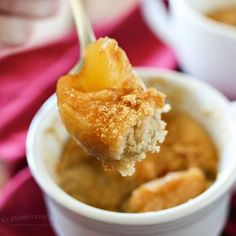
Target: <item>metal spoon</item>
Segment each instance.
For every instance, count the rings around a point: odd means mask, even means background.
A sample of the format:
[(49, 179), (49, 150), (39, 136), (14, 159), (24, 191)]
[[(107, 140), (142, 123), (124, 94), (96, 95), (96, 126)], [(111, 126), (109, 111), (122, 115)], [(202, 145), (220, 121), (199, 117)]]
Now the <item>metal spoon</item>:
[[(85, 49), (88, 45), (96, 40), (96, 38), (90, 22), (86, 13), (84, 5), (84, 0), (70, 0), (70, 4), (77, 30), (78, 37), (80, 42), (80, 49), (81, 57), (79, 62), (71, 69), (70, 74), (78, 74), (81, 70), (82, 67), (84, 63), (84, 57)], [(137, 78), (138, 78), (142, 88), (146, 89), (146, 86), (143, 81), (138, 75)], [(136, 73), (135, 71), (134, 69), (134, 73)]]
[(80, 61), (71, 69), (70, 74), (78, 74), (80, 71), (84, 63), (84, 57), (85, 49), (88, 45), (96, 40), (96, 38), (90, 22), (86, 13), (84, 4), (84, 0), (72, 0), (68, 1), (70, 2), (71, 9), (75, 23), (79, 40), (80, 42), (80, 56), (81, 54)]

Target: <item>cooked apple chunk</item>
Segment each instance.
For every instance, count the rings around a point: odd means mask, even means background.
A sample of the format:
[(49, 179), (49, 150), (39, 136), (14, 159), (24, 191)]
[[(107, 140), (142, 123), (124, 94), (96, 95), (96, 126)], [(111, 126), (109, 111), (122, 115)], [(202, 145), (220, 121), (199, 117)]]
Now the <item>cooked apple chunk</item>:
[(144, 159), (146, 152), (159, 152), (159, 144), (163, 142), (166, 134), (165, 127), (165, 123), (161, 118), (161, 114), (167, 110), (165, 103), (165, 95), (152, 88), (145, 89), (137, 76), (134, 72), (124, 51), (118, 45), (116, 41), (108, 38), (102, 38), (87, 47), (85, 54), (85, 62), (83, 68), (79, 74), (63, 76), (59, 81), (57, 87), (57, 95), (60, 114), (63, 122), (68, 131), (81, 147), (82, 147), (90, 154), (103, 161), (104, 163), (117, 169), (123, 176), (132, 175), (135, 170), (135, 162)]

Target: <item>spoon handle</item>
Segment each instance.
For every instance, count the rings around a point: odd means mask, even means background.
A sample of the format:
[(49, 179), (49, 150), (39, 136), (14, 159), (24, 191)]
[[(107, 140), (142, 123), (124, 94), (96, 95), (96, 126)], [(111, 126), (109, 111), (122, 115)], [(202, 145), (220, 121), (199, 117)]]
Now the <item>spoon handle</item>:
[(87, 46), (87, 45), (96, 40), (93, 30), (85, 10), (84, 1), (85, 0), (69, 0), (72, 12), (75, 22), (79, 39), (80, 41), (80, 45), (81, 59), (84, 55), (84, 51)]

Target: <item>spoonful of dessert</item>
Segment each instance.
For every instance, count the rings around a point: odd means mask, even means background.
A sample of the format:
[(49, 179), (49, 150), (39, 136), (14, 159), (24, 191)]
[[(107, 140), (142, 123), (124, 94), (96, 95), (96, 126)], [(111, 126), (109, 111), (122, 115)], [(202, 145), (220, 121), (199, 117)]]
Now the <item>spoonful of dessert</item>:
[(133, 69), (125, 52), (120, 48), (115, 40), (107, 37), (101, 38), (95, 41), (95, 37), (84, 9), (82, 0), (70, 0), (71, 7), (76, 25), (80, 42), (81, 50), (81, 57), (80, 61), (68, 74), (60, 78), (57, 85), (57, 93), (58, 105), (61, 118), (66, 128), (69, 133), (83, 149), (107, 165), (113, 167), (119, 171), (122, 176), (132, 175), (135, 170), (135, 163), (145, 158), (147, 152), (159, 152), (159, 144), (163, 142), (166, 134), (165, 123), (161, 118), (162, 113), (168, 111), (168, 106), (165, 105), (165, 95), (157, 91), (153, 88), (146, 89), (138, 76)]

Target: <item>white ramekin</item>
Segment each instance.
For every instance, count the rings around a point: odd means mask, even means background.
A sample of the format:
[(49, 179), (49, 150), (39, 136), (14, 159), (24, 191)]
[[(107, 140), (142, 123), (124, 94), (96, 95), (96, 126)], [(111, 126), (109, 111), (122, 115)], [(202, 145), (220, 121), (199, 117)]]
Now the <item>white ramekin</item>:
[(215, 236), (220, 233), (226, 220), (230, 194), (230, 190), (236, 177), (236, 126), (232, 115), (230, 103), (224, 96), (214, 89), (201, 81), (180, 73), (147, 68), (137, 69), (138, 73), (144, 78), (148, 86), (153, 86), (166, 93), (172, 106), (189, 114), (197, 120), (207, 129), (215, 144), (218, 150), (220, 158), (219, 173), (216, 181), (209, 189), (199, 196), (183, 204), (173, 208), (157, 212), (153, 212), (137, 214), (119, 213), (98, 209), (85, 204), (73, 198), (64, 192), (56, 183), (55, 165), (60, 155), (63, 144), (68, 136), (60, 120), (57, 108), (55, 95), (48, 99), (35, 116), (30, 127), (27, 139), (27, 157), (29, 166), (36, 181), (41, 188), (44, 194), (51, 223), (58, 236), (95, 236), (110, 235), (114, 236), (129, 235), (189, 236), (208, 235)]
[(182, 69), (186, 72), (213, 85), (229, 97), (236, 99), (236, 80), (235, 82), (236, 68), (235, 64), (236, 58), (236, 28), (232, 26), (220, 23), (205, 16), (205, 13), (220, 7), (225, 7), (231, 5), (236, 5), (236, 0), (169, 0), (169, 10), (166, 9), (163, 0), (146, 0), (141, 2), (143, 3), (143, 14), (148, 24), (157, 37), (160, 37), (173, 48), (180, 64)]

